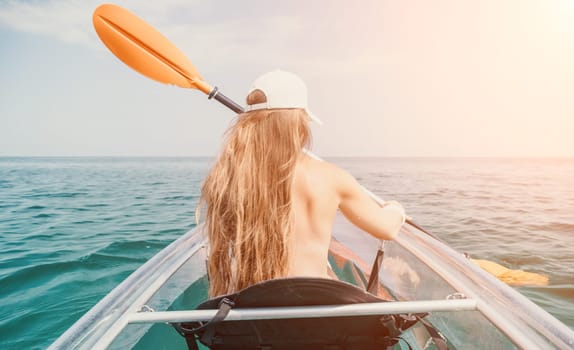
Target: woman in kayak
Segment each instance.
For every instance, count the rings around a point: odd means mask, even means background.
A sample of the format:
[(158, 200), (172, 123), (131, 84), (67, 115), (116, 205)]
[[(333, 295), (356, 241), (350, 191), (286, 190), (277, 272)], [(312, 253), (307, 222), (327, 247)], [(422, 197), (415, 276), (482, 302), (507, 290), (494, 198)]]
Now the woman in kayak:
[(311, 158), (303, 151), (311, 142), (310, 120), (321, 122), (307, 110), (307, 89), (303, 81), (293, 73), (274, 71), (261, 76), (254, 82), (248, 95), (246, 112), (238, 115), (232, 126), (227, 130), (222, 149), (202, 188), (201, 201), (207, 208), (205, 221), (210, 245), (208, 268), (210, 283), (209, 296), (214, 296), (231, 293), (265, 280), (283, 277), (329, 277), (327, 263), (332, 226), (337, 210), (341, 211), (352, 223), (380, 239), (393, 239), (405, 220), (404, 208), (396, 202), (389, 202), (383, 208), (373, 201), (350, 174), (332, 164)]

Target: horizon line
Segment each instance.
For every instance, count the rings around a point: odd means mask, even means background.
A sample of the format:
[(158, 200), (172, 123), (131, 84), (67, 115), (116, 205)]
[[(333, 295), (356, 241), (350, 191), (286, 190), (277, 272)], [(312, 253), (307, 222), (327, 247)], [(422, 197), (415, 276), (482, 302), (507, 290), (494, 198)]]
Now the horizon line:
[[(326, 158), (391, 158), (432, 159), (516, 159), (574, 159), (574, 155), (570, 156), (562, 155), (553, 156), (543, 155), (533, 155), (531, 156), (519, 155), (441, 155), (423, 156), (425, 155), (355, 155), (321, 155), (321, 157)], [(218, 155), (0, 155), (0, 158), (214, 158)]]

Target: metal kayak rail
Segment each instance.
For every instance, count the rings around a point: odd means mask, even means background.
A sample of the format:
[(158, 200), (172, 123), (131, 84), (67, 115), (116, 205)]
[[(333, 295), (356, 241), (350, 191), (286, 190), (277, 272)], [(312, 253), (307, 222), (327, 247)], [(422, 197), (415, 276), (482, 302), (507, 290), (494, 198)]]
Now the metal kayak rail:
[[(417, 313), (445, 311), (477, 311), (477, 302), (471, 299), (463, 299), (461, 300), (439, 300), (417, 301), (401, 301), (336, 305), (314, 306), (271, 307), (231, 309), (223, 321), (284, 319), (337, 317)], [(128, 315), (128, 323), (188, 322), (203, 321), (211, 320), (217, 312), (217, 308), (208, 310), (167, 311), (161, 312), (138, 312)]]

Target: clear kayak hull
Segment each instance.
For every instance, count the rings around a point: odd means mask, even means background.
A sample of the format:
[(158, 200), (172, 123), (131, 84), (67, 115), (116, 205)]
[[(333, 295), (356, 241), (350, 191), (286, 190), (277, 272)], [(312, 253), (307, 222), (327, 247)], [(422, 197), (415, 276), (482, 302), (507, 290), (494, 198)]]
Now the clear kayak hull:
[[(471, 263), (461, 254), (414, 228), (403, 229), (395, 241), (385, 243), (383, 264), (379, 272), (379, 280), (387, 297), (400, 301), (426, 301), (420, 305), (430, 307), (436, 301), (464, 299), (474, 300), (471, 311), (433, 311), (427, 318), (443, 335), (451, 349), (479, 348), (498, 349), (574, 349), (574, 332), (528, 299)], [(143, 265), (96, 305), (51, 345), (50, 349), (127, 349), (186, 348), (185, 341), (169, 324), (137, 321), (139, 313), (190, 310), (206, 299), (208, 284), (205, 265), (207, 250), (200, 228), (196, 228), (171, 244)], [(361, 286), (365, 285), (379, 242), (338, 217), (332, 234), (336, 240), (332, 245), (329, 260), (339, 279)], [(425, 328), (416, 326), (404, 334), (405, 339), (416, 349), (432, 348)]]

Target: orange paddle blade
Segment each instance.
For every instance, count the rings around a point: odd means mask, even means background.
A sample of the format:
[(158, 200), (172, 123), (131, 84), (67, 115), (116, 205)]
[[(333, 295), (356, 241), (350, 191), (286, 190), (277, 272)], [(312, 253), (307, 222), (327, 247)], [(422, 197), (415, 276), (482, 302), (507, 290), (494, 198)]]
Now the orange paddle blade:
[(123, 62), (138, 72), (152, 79), (162, 83), (171, 84), (186, 88), (194, 88), (209, 94), (213, 88), (204, 82), (197, 70), (181, 51), (159, 32), (141, 19), (125, 9), (115, 5), (105, 4), (98, 7), (93, 14), (93, 24), (98, 35), (105, 45)]

